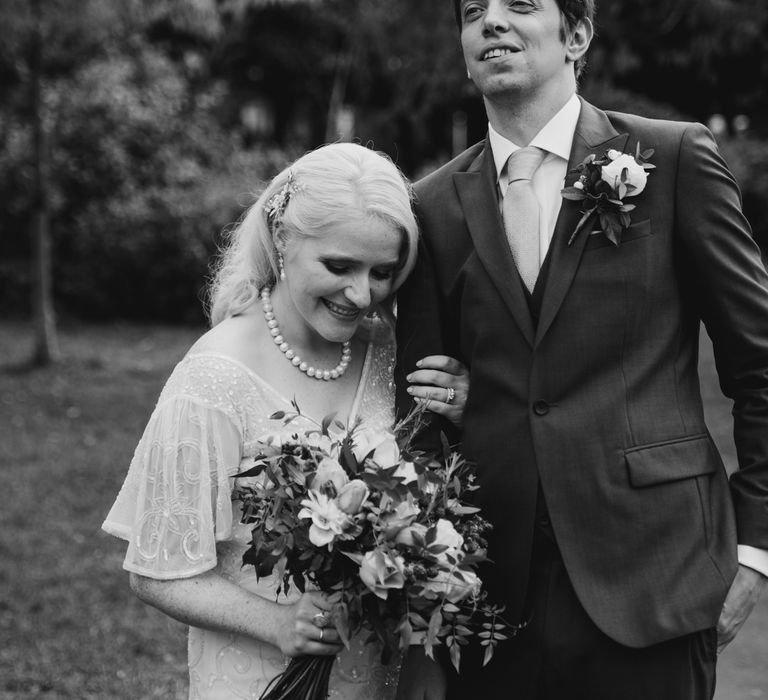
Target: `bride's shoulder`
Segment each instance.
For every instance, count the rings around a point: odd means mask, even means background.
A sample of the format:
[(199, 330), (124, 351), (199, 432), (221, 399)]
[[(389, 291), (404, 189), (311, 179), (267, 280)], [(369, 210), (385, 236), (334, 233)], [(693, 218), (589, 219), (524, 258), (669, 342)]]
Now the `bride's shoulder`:
[(162, 399), (181, 396), (192, 397), (207, 403), (220, 403), (220, 399), (242, 394), (253, 383), (242, 381), (253, 374), (252, 363), (254, 351), (258, 346), (256, 325), (245, 315), (226, 319), (209, 330), (195, 342), (175, 369), (164, 389)]
[(257, 347), (260, 341), (260, 333), (261, 327), (256, 323), (253, 315), (246, 313), (225, 319), (213, 327), (199, 338), (190, 349), (188, 353), (189, 356), (214, 353), (231, 356), (238, 360), (246, 352), (247, 348)]

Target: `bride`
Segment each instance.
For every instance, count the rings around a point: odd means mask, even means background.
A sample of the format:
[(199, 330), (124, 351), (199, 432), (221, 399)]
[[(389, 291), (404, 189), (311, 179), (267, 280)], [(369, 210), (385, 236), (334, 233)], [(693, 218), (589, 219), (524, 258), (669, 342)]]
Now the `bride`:
[[(376, 646), (356, 639), (346, 651), (335, 628), (321, 629), (312, 622), (331, 606), (318, 591), (276, 599), (274, 581), (242, 566), (242, 556), (250, 539), (250, 528), (240, 523), (239, 506), (231, 501), (231, 488), (240, 463), (255, 456), (259, 437), (280, 427), (268, 417), (276, 411), (292, 411), (292, 398), (301, 410), (298, 429), (331, 414), (351, 425), (360, 418), (374, 428), (390, 427), (394, 419), (392, 326), (394, 294), (412, 268), (416, 254), (417, 225), (412, 212), (409, 186), (389, 158), (358, 145), (332, 144), (309, 153), (278, 174), (234, 230), (211, 287), (211, 329), (198, 340), (174, 370), (162, 392), (131, 463), (123, 486), (102, 528), (128, 542), (124, 568), (130, 572), (130, 586), (142, 600), (188, 625), (189, 698), (202, 699), (258, 698), (291, 657), (302, 655), (338, 655), (329, 687), (331, 698), (374, 700), (394, 697), (398, 668), (379, 665)], [(465, 367), (449, 357), (428, 357), (411, 377), (413, 398), (458, 424), (469, 385)]]

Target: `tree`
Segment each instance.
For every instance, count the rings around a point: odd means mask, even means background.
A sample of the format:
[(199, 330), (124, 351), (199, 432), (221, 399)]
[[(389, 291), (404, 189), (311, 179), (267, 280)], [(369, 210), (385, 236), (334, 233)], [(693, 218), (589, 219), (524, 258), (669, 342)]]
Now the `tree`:
[(721, 113), (730, 118), (741, 113), (750, 115), (754, 125), (765, 124), (768, 113), (768, 97), (763, 88), (768, 78), (768, 5), (762, 0), (651, 0), (641, 3), (624, 1), (601, 4), (598, 11), (598, 35), (590, 52), (590, 64), (587, 80), (589, 86), (595, 83), (609, 84), (675, 107), (678, 111), (704, 122), (714, 113)]
[[(275, 113), (275, 132), (269, 136), (282, 143), (298, 138), (305, 139), (304, 146), (313, 146), (339, 138), (335, 120), (342, 107), (351, 108), (355, 117), (354, 137), (389, 153), (407, 170), (415, 170), (425, 159), (443, 155), (446, 142), (450, 143), (451, 113), (464, 101), (468, 90), (452, 13), (448, 1), (436, 9), (433, 3), (417, 3), (410, 0), (331, 0), (267, 2), (252, 0), (225, 1), (225, 30), (211, 70), (230, 85), (233, 106), (264, 97), (270, 101)], [(308, 135), (298, 126), (304, 119), (308, 125)]]
[(52, 243), (50, 218), (52, 194), (51, 169), (51, 134), (54, 120), (55, 84), (74, 65), (89, 58), (98, 48), (103, 38), (104, 27), (114, 27), (113, 20), (125, 10), (92, 0), (32, 0), (28, 3), (18, 0), (7, 0), (0, 12), (5, 66), (12, 77), (10, 81), (12, 101), (31, 125), (33, 149), (31, 187), (28, 216), (33, 252), (33, 268), (32, 305), (35, 329), (35, 345), (32, 358), (34, 364), (46, 364), (58, 359), (59, 354), (54, 311), (51, 255)]
[(140, 53), (149, 31), (164, 27), (188, 42), (214, 38), (221, 29), (213, 0), (35, 0), (5, 0), (0, 9), (0, 76), (2, 83), (4, 120), (13, 132), (21, 124), (30, 124), (30, 188), (25, 199), (33, 262), (31, 307), (35, 326), (35, 343), (32, 360), (36, 364), (45, 364), (57, 360), (59, 355), (53, 299), (54, 282), (52, 257), (53, 241), (51, 218), (56, 212), (57, 195), (62, 185), (59, 174), (51, 165), (57, 161), (58, 143), (55, 137), (68, 128), (61, 118), (66, 115), (67, 97), (77, 90), (76, 78), (85, 67), (115, 55)]
[(33, 363), (42, 365), (59, 359), (59, 349), (54, 317), (51, 271), (51, 241), (49, 208), (50, 194), (50, 162), (49, 155), (48, 120), (45, 108), (43, 55), (44, 27), (41, 0), (31, 0), (31, 15), (29, 57), (30, 97), (34, 150), (33, 170), (34, 176), (32, 203), (32, 235), (34, 246), (35, 273), (34, 278), (34, 304), (36, 334)]

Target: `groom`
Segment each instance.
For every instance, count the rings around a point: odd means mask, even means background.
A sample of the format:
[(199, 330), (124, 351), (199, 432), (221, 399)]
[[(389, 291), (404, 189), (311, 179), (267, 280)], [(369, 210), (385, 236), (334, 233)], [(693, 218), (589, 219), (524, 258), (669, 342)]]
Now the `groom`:
[[(416, 185), (417, 209), (424, 235), (420, 262), (398, 299), (398, 404), (401, 414), (410, 407), (407, 376), (420, 356), (442, 353), (458, 357), (472, 369), (462, 437), (463, 454), (478, 465), (478, 504), (494, 526), (488, 553), (494, 563), (483, 573), (493, 599), (506, 604), (506, 618), (528, 624), (514, 640), (502, 643), (485, 670), (467, 656), (460, 677), (410, 650), (401, 678), (399, 698), (503, 698), (511, 700), (699, 700), (713, 697), (716, 651), (730, 641), (754, 605), (768, 574), (768, 280), (741, 209), (739, 192), (708, 131), (702, 125), (659, 121), (599, 110), (576, 96), (577, 76), (593, 35), (594, 0), (454, 0), (468, 74), (482, 93), (489, 121), (488, 137)], [(628, 161), (626, 204), (636, 205), (622, 224), (616, 204), (604, 203), (604, 218), (593, 214), (572, 240), (586, 202), (561, 198), (561, 189), (577, 179), (570, 171), (588, 156), (638, 154), (638, 144), (655, 170)], [(712, 338), (722, 389), (734, 402), (734, 430), (740, 469), (729, 481), (704, 422), (697, 373), (697, 353), (701, 320)]]

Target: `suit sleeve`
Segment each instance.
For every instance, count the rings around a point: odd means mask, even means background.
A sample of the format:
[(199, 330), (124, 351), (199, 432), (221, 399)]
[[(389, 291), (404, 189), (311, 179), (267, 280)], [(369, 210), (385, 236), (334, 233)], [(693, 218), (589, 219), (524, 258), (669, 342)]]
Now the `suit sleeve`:
[[(397, 358), (395, 370), (396, 396), (396, 414), (398, 419), (404, 418), (415, 405), (407, 390), (409, 384), (405, 376), (414, 371), (418, 360), (429, 355), (447, 354), (444, 341), (444, 314), (431, 252), (422, 237), (419, 243), (419, 249), (416, 266), (397, 294)], [(427, 411), (425, 415), (426, 423), (414, 443), (417, 448), (431, 451), (439, 449), (441, 444), (440, 433), (444, 434), (451, 445), (459, 441), (459, 432), (450, 422), (433, 413)]]
[(676, 229), (679, 234), (678, 266), (684, 271), (683, 277), (691, 280), (705, 326), (712, 341), (721, 389), (733, 402), (734, 432), (739, 468), (731, 477), (731, 487), (737, 522), (739, 544), (768, 550), (768, 277), (749, 225), (742, 212), (738, 186), (719, 153), (712, 134), (699, 123), (688, 127), (682, 138), (676, 189)]

